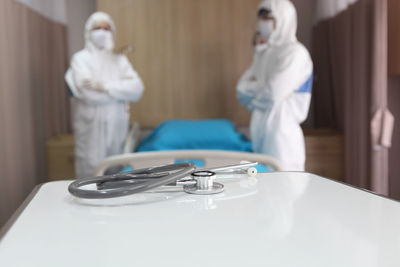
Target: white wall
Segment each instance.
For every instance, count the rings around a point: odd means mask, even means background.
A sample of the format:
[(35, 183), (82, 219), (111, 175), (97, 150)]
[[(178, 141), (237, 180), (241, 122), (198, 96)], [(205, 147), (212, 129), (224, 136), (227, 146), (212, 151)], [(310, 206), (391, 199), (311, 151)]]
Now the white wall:
[(64, 24), (66, 23), (66, 0), (15, 0), (29, 7), (43, 16), (48, 18), (54, 21)]
[(66, 25), (67, 27), (69, 58), (76, 52), (83, 48), (84, 44), (84, 25), (87, 19), (92, 13), (96, 11), (96, 0), (15, 0), (17, 1), (31, 8), (31, 9), (52, 20)]
[(317, 0), (316, 3), (316, 14), (315, 18), (316, 22), (330, 18), (334, 17), (335, 16), (341, 12), (345, 10), (351, 5), (358, 1), (359, 0)]
[(66, 3), (67, 25), (68, 33), (68, 41), (69, 55), (70, 57), (76, 52), (80, 50), (84, 47), (84, 26), (87, 19), (92, 13), (96, 11), (96, 0), (67, 0)]

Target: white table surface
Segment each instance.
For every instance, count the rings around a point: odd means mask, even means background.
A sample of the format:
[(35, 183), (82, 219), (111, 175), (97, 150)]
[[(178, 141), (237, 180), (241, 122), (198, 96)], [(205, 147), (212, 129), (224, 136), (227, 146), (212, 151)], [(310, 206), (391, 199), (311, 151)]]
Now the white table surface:
[(230, 266), (270, 266), (339, 267), (400, 266), (400, 203), (323, 178), (305, 173), (272, 173), (259, 174), (257, 178), (240, 178), (223, 180), (226, 189), (224, 193), (211, 196), (189, 195), (175, 188), (109, 200), (78, 200), (67, 192), (68, 181), (46, 183), (42, 186), (0, 242), (0, 266), (39, 266), (43, 267), (82, 266)]

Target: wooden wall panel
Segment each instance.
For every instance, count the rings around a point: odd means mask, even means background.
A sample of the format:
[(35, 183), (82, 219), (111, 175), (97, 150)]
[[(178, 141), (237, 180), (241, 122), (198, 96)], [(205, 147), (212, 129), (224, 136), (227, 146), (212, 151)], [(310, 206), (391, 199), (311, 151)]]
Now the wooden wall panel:
[(45, 149), (46, 139), (57, 134), (68, 132), (69, 110), (67, 92), (63, 76), (67, 67), (66, 27), (43, 17), (24, 5), (12, 0), (0, 0), (0, 24), (10, 26), (3, 28), (0, 41), (0, 168), (2, 173), (0, 177), (0, 227), (2, 226), (37, 184), (46, 181), (46, 159)]
[(198, 119), (203, 118), (228, 118), (241, 125), (248, 125), (249, 113), (237, 102), (235, 89), (238, 79), (251, 62), (252, 54), (251, 40), (254, 32), (256, 22), (255, 15), (259, 0), (122, 0), (118, 1), (106, 0), (97, 0), (98, 10), (108, 12), (115, 20), (117, 27), (117, 47), (131, 43), (135, 48), (135, 52), (128, 56), (143, 79), (146, 87), (143, 99), (137, 104), (133, 105), (133, 119), (139, 121), (143, 127), (152, 127), (167, 119), (176, 118)]

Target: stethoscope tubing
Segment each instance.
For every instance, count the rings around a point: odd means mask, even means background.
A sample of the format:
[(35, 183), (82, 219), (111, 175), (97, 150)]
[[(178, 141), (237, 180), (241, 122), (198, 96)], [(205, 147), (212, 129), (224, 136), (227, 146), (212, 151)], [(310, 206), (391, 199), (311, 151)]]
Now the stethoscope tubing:
[[(162, 166), (140, 169), (122, 174), (111, 175), (78, 179), (71, 183), (68, 188), (68, 191), (73, 195), (80, 198), (91, 199), (105, 199), (125, 196), (146, 191), (165, 185), (176, 182), (178, 180), (188, 176), (196, 169), (193, 163), (179, 163), (177, 164), (173, 164)], [(90, 185), (94, 184), (98, 185), (98, 190), (90, 190), (81, 188), (84, 186)], [(103, 185), (108, 182), (119, 183), (121, 184), (115, 184), (111, 189), (108, 185), (106, 189)]]

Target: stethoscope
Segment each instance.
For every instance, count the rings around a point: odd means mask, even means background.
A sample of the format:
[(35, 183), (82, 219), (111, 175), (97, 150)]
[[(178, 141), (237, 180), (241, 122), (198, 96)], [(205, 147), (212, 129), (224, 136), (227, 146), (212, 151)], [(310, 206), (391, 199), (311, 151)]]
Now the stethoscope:
[[(250, 176), (254, 176), (258, 173), (255, 167), (258, 163), (245, 162), (240, 164), (208, 169), (203, 168), (197, 169), (193, 163), (180, 163), (134, 170), (129, 172), (78, 179), (74, 181), (69, 185), (68, 189), (71, 194), (79, 198), (92, 199), (102, 199), (120, 197), (135, 194), (153, 189), (165, 185), (177, 186), (182, 185), (185, 193), (201, 195), (208, 195), (220, 193), (224, 191), (224, 185), (214, 181), (218, 175), (245, 173)], [(90, 185), (96, 185), (96, 190), (82, 188)]]

